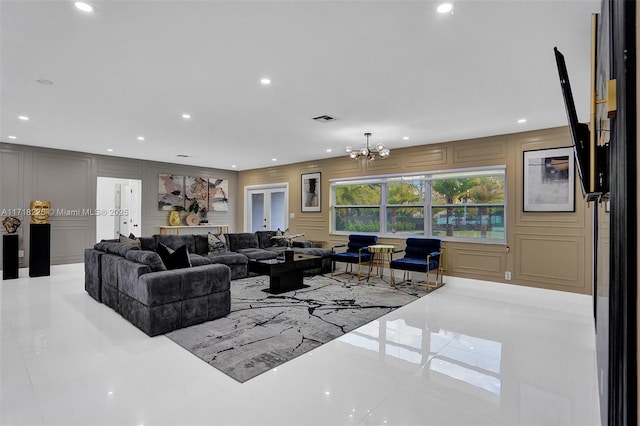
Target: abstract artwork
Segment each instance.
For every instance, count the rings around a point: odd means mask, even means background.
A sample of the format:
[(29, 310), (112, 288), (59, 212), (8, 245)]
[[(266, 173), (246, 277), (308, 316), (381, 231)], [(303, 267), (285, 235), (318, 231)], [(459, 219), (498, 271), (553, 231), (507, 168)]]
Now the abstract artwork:
[(209, 179), (208, 182), (209, 211), (215, 212), (216, 211), (228, 211), (229, 201), (229, 181), (221, 179)]
[(316, 173), (301, 174), (301, 212), (321, 212), (321, 172)]
[(524, 152), (523, 171), (524, 201), (524, 212), (575, 212), (575, 183), (574, 152), (572, 147), (559, 148)]
[(188, 201), (190, 201), (186, 204), (191, 204), (191, 200), (197, 200), (200, 209), (207, 208), (208, 202), (208, 179), (200, 177), (195, 177), (187, 176), (185, 179), (185, 196)]
[(184, 206), (184, 177), (170, 174), (159, 174), (158, 199), (158, 210), (172, 210), (175, 205)]

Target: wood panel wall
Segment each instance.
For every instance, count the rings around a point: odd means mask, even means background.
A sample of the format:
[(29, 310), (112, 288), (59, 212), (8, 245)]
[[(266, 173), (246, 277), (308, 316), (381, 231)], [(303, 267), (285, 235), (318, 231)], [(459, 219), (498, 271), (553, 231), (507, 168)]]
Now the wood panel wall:
[[(592, 292), (592, 233), (591, 212), (583, 201), (580, 189), (576, 186), (576, 212), (548, 213), (523, 212), (522, 184), (523, 170), (523, 151), (570, 146), (571, 140), (567, 127), (536, 131), (398, 149), (393, 149), (389, 160), (369, 162), (352, 160), (346, 156), (240, 172), (237, 183), (240, 191), (247, 185), (289, 183), (289, 211), (296, 216), (288, 220), (292, 232), (305, 233), (305, 238), (325, 242), (325, 247), (344, 242), (346, 236), (330, 234), (330, 195), (329, 180), (333, 179), (457, 169), (485, 166), (506, 165), (507, 175), (507, 243), (501, 244), (447, 242), (447, 275), (473, 278), (588, 294)], [(301, 213), (300, 175), (308, 172), (322, 172), (322, 212)], [(244, 222), (244, 197), (240, 192), (237, 196), (239, 203), (235, 222), (241, 227)], [(380, 242), (403, 246), (404, 238), (381, 238)], [(505, 280), (505, 271), (512, 272), (512, 281)]]

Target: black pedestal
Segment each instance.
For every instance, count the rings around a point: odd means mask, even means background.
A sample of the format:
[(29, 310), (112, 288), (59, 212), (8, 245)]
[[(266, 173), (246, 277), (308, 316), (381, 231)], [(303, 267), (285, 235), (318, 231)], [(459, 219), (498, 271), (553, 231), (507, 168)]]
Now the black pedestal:
[(30, 236), (29, 269), (29, 277), (50, 276), (50, 240), (51, 224), (30, 224)]
[(19, 262), (18, 252), (19, 248), (19, 239), (17, 234), (10, 234), (6, 235), (3, 235), (3, 280), (13, 279), (18, 278)]

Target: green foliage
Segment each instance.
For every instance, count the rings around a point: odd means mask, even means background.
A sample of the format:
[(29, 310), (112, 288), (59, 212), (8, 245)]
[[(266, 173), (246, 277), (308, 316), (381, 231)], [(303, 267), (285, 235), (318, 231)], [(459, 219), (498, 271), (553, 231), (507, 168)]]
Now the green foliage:
[(381, 201), (381, 189), (380, 184), (357, 184), (353, 185), (336, 186), (336, 205), (378, 205)]
[(380, 231), (380, 225), (379, 221), (372, 221), (368, 222), (356, 220), (349, 222), (345, 224), (344, 229), (345, 231), (354, 232), (372, 232), (376, 233)]

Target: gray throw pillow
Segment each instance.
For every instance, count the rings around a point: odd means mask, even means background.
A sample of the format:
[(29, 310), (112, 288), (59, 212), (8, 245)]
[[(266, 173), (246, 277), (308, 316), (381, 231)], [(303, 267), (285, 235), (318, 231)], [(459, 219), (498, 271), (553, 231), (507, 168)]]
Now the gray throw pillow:
[(136, 238), (133, 234), (130, 234), (129, 237), (121, 234), (119, 236), (119, 242), (123, 243), (127, 243), (135, 245), (140, 246), (141, 244), (140, 240)]
[(228, 248), (226, 244), (226, 240), (223, 233), (218, 234), (214, 234), (210, 232), (208, 234), (208, 243), (209, 247), (208, 254), (215, 254), (226, 253), (228, 252)]

